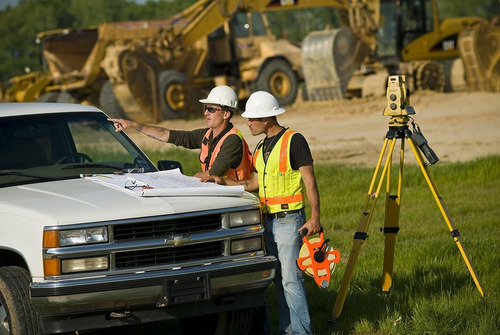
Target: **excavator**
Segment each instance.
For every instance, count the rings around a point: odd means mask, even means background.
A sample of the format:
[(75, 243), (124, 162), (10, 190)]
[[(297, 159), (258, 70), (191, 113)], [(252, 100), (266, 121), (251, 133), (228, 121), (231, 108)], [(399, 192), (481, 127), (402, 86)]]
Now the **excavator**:
[(437, 0), (377, 0), (373, 1), (351, 0), (344, 10), (348, 12), (349, 18), (348, 29), (344, 28), (315, 32), (308, 35), (302, 44), (302, 63), (307, 95), (310, 100), (324, 100), (375, 95), (384, 95), (388, 76), (397, 74), (406, 76), (410, 90), (458, 91), (463, 90), (500, 92), (500, 16), (495, 18), (490, 22), (478, 17), (468, 17), (440, 19)]
[[(200, 0), (168, 20), (138, 21), (104, 23), (94, 27), (60, 29), (39, 33), (37, 37), (43, 47), (43, 55), (46, 71), (30, 73), (10, 79), (9, 85), (0, 95), (0, 101), (39, 101), (72, 102), (96, 105), (113, 117), (126, 117), (140, 122), (157, 123), (163, 120), (189, 116), (199, 109), (198, 99), (215, 86), (223, 84), (233, 87), (242, 101), (254, 91), (265, 90), (275, 95), (282, 106), (294, 103), (301, 81), (305, 82), (304, 97), (313, 100), (338, 99), (375, 94), (384, 95), (388, 75), (398, 73), (413, 79), (414, 88), (443, 90), (447, 77), (441, 59), (459, 60), (470, 87), (479, 90), (499, 90), (499, 48), (493, 48), (494, 41), (499, 42), (498, 27), (489, 25), (479, 18), (464, 18), (439, 21), (436, 0)], [(271, 32), (266, 12), (320, 7), (330, 8), (339, 12), (343, 27), (312, 32), (305, 38), (301, 46), (284, 39), (277, 39)], [(482, 50), (486, 40), (491, 46), (487, 55)], [(409, 14), (417, 14), (411, 22)]]

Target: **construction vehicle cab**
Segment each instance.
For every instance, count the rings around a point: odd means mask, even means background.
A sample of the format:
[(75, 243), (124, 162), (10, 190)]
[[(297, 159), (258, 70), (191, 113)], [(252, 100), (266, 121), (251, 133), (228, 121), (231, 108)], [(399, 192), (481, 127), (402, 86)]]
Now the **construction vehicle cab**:
[(241, 82), (239, 94), (240, 99), (246, 99), (254, 90), (267, 90), (277, 97), (281, 104), (288, 105), (294, 103), (297, 93), (299, 80), (302, 80), (301, 67), (301, 48), (285, 40), (278, 40), (271, 32), (265, 15), (261, 12), (237, 12), (233, 18), (208, 36), (208, 61), (207, 65), (208, 77), (215, 77), (217, 82), (217, 78), (227, 76)]

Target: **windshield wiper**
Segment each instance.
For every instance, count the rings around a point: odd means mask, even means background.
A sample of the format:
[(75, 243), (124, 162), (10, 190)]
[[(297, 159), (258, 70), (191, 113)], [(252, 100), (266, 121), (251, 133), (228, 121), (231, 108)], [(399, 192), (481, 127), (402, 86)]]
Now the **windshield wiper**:
[(123, 169), (122, 167), (118, 167), (116, 166), (98, 163), (83, 163), (79, 164), (75, 164), (67, 166), (61, 168), (61, 170), (75, 169), (82, 168), (109, 168), (122, 171)]
[(69, 176), (64, 177), (56, 176), (57, 177), (51, 176), (44, 176), (33, 174), (25, 173), (17, 171), (2, 171), (4, 172), (0, 172), (0, 176), (8, 176), (8, 175), (24, 177), (39, 179), (44, 180), (61, 180), (75, 178), (75, 176), (67, 177)]

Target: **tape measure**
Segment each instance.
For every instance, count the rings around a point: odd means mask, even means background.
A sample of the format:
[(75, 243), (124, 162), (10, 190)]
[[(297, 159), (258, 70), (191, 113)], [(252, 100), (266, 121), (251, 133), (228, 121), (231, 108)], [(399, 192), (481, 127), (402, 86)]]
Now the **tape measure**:
[(298, 267), (308, 275), (314, 278), (315, 282), (320, 288), (325, 289), (329, 286), (330, 279), (330, 275), (334, 272), (336, 264), (340, 261), (340, 254), (338, 250), (334, 250), (328, 243), (329, 239), (325, 240), (324, 237), (323, 230), (321, 230), (318, 237), (309, 239), (306, 237), (307, 233), (307, 228), (300, 231), (304, 243), (301, 248), (299, 253), (299, 257), (297, 260)]

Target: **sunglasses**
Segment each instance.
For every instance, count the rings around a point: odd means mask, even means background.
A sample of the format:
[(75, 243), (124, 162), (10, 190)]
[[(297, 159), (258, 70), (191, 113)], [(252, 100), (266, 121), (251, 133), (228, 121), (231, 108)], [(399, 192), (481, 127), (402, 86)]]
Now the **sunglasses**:
[(210, 113), (214, 113), (218, 111), (222, 111), (222, 109), (209, 106), (205, 106), (204, 109), (204, 110), (209, 112)]

